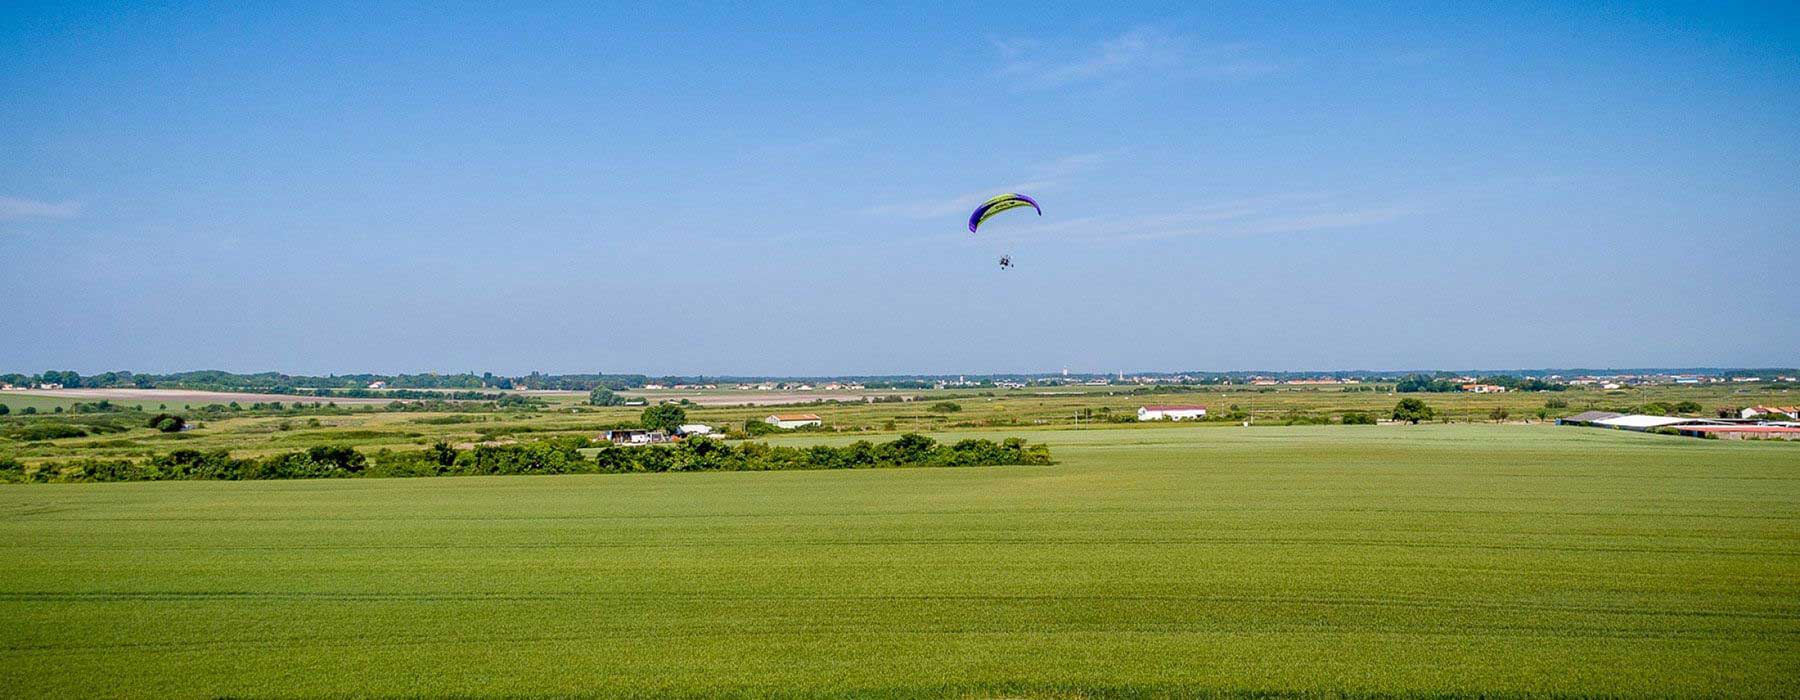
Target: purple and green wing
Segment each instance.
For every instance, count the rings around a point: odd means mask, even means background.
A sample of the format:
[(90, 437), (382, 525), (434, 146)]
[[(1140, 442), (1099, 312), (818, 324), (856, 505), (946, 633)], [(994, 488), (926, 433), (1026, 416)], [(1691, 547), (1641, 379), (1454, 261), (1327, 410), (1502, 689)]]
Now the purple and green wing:
[(1017, 208), (1029, 206), (1042, 215), (1041, 209), (1036, 201), (1025, 195), (1014, 193), (1008, 193), (993, 197), (976, 208), (971, 215), (969, 221), (969, 229), (972, 233), (976, 232), (980, 224), (1002, 212)]

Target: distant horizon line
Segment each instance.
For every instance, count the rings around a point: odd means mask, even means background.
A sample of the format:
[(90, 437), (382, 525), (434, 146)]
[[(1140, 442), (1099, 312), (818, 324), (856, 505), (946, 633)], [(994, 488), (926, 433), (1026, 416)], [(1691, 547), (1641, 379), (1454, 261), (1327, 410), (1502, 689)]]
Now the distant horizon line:
[(944, 379), (958, 377), (998, 378), (1013, 377), (1026, 378), (1073, 377), (1162, 377), (1188, 375), (1224, 377), (1241, 376), (1305, 376), (1338, 377), (1449, 373), (1472, 375), (1538, 375), (1579, 373), (1724, 375), (1734, 373), (1800, 372), (1796, 366), (1619, 366), (1613, 367), (1334, 369), (1278, 370), (1270, 369), (1204, 370), (1114, 370), (1102, 371), (1063, 369), (1042, 371), (877, 373), (793, 374), (666, 373), (577, 371), (573, 372), (545, 372), (540, 370), (518, 373), (459, 371), (376, 372), (364, 371), (315, 374), (267, 370), (250, 372), (216, 369), (198, 369), (163, 372), (126, 370), (81, 371), (50, 369), (27, 372), (10, 371), (0, 372), (0, 376), (38, 376), (46, 372), (75, 372), (84, 377), (118, 374), (168, 376), (213, 372), (243, 377), (271, 374), (286, 377), (305, 378), (440, 376), (488, 376), (504, 379), (532, 377), (570, 377), (587, 376), (701, 379), (736, 381), (860, 379)]

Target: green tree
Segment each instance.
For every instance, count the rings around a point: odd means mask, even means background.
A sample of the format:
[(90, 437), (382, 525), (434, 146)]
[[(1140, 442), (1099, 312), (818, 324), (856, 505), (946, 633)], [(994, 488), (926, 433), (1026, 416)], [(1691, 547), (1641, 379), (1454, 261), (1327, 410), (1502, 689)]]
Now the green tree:
[(640, 417), (640, 423), (646, 429), (672, 431), (680, 425), (686, 422), (686, 411), (681, 406), (673, 404), (660, 404), (645, 408)]
[(43, 372), (41, 376), (41, 382), (46, 383), (58, 384), (68, 388), (77, 388), (81, 386), (82, 379), (78, 373), (73, 371), (58, 371), (53, 370)]
[(595, 406), (619, 406), (625, 403), (624, 399), (605, 387), (598, 387), (590, 392), (589, 403)]
[(1490, 411), (1489, 416), (1492, 420), (1498, 422), (1506, 420), (1510, 415), (1508, 410), (1503, 407), (1496, 407)]
[(11, 411), (10, 407), (4, 404), (0, 404), (0, 415), (8, 415)]
[(1437, 393), (1453, 392), (1459, 390), (1459, 385), (1444, 378), (1436, 378), (1421, 374), (1412, 374), (1405, 377), (1396, 382), (1395, 388), (1398, 393), (1428, 392)]
[(165, 433), (172, 433), (181, 432), (185, 427), (185, 419), (179, 416), (159, 412), (148, 421), (147, 426)]
[(1406, 398), (1399, 401), (1393, 410), (1392, 419), (1417, 424), (1422, 421), (1432, 419), (1435, 415), (1435, 411), (1421, 400), (1414, 398)]
[(453, 466), (458, 452), (446, 442), (440, 440), (431, 446), (427, 451), (429, 461), (442, 466)]

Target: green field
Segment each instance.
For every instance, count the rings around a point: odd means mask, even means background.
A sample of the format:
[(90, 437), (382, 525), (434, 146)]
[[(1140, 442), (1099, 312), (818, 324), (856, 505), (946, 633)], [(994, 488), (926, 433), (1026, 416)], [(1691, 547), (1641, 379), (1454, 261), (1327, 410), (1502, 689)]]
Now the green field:
[(1053, 445), (1056, 467), (304, 481), (12, 485), (0, 489), (0, 693), (10, 697), (610, 697), (614, 696), (1137, 697), (1280, 694), (1403, 697), (1800, 695), (1800, 445), (1691, 439), (1539, 425), (1431, 425), (1008, 431)]

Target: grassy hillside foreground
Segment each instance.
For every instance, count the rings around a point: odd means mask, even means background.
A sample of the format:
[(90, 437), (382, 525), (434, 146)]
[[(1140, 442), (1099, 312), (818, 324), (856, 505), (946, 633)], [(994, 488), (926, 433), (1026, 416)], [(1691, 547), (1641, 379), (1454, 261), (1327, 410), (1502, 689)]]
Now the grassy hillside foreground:
[(1140, 697), (1271, 692), (1415, 696), (1568, 694), (1796, 696), (1800, 682), (1800, 445), (1710, 441), (1547, 426), (1464, 425), (1020, 432), (1054, 447), (1053, 467), (211, 483), (24, 485), (0, 487), (0, 691), (13, 697), (598, 696)]

